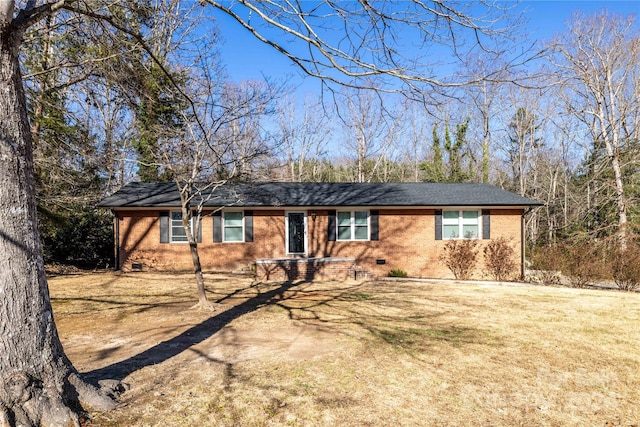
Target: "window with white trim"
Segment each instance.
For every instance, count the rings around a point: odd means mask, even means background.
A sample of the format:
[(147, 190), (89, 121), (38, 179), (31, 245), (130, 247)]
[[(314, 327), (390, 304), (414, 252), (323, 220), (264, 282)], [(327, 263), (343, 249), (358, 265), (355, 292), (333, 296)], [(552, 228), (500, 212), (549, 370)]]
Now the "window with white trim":
[(234, 211), (229, 212), (225, 211), (223, 214), (223, 242), (244, 242), (243, 212), (239, 211), (233, 212)]
[[(176, 211), (172, 211), (170, 214), (170, 242), (175, 243), (181, 243), (188, 242), (187, 235), (182, 223), (182, 212)], [(195, 218), (192, 218), (191, 227), (191, 231), (195, 233)]]
[(369, 240), (369, 211), (337, 211), (337, 240), (341, 241), (356, 240)]
[(481, 227), (480, 225), (481, 217), (479, 210), (443, 210), (442, 215), (442, 225), (443, 231), (442, 235), (443, 239), (479, 239)]

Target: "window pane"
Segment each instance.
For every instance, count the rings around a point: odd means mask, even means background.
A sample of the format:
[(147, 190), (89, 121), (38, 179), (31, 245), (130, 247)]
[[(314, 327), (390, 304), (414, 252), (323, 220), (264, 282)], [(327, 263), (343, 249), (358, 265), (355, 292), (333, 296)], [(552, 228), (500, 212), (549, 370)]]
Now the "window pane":
[(355, 229), (355, 239), (358, 240), (368, 240), (369, 236), (368, 235), (368, 227), (366, 226), (356, 226)]
[(176, 223), (172, 224), (172, 233), (174, 236), (185, 235), (186, 235), (185, 229), (184, 228), (181, 223), (177, 224)]
[(364, 211), (356, 211), (355, 213), (354, 211), (355, 223), (357, 225), (367, 225), (368, 223), (368, 212)]
[(182, 216), (181, 212), (171, 212), (171, 242), (187, 242), (188, 240), (184, 228), (182, 224)]
[(224, 234), (223, 239), (226, 242), (240, 242), (244, 241), (243, 230), (243, 212), (224, 212), (223, 214), (224, 222), (223, 226), (224, 230)]
[(459, 212), (457, 211), (443, 211), (443, 218), (446, 219), (453, 219), (457, 220), (459, 216)]
[(478, 211), (463, 211), (463, 218), (466, 219), (472, 219), (477, 220), (478, 218)]
[(243, 231), (242, 227), (225, 227), (224, 234), (224, 240), (228, 242), (239, 242), (243, 241)]
[(478, 226), (476, 225), (463, 225), (463, 237), (468, 239), (471, 238), (478, 238)]
[(187, 240), (186, 232), (185, 232), (184, 228), (181, 224), (177, 226), (175, 225), (174, 224), (171, 228), (171, 232), (172, 236), (171, 240), (174, 242), (186, 242)]
[(338, 224), (338, 225), (343, 226), (350, 226), (351, 220), (351, 213), (349, 212), (337, 212)]
[(443, 238), (459, 238), (459, 226), (457, 225), (444, 225), (443, 228)]
[(351, 238), (351, 227), (349, 226), (339, 226), (338, 229), (338, 240), (350, 240)]
[(224, 223), (225, 227), (242, 227), (242, 221), (243, 213), (241, 212), (225, 212), (224, 215)]

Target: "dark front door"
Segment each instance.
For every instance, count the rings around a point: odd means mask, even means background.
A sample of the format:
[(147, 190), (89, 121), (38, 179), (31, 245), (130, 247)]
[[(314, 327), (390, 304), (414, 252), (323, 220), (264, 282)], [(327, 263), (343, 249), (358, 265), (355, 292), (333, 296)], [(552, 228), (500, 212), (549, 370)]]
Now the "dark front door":
[(293, 254), (305, 254), (305, 222), (304, 213), (298, 212), (288, 212), (288, 253)]

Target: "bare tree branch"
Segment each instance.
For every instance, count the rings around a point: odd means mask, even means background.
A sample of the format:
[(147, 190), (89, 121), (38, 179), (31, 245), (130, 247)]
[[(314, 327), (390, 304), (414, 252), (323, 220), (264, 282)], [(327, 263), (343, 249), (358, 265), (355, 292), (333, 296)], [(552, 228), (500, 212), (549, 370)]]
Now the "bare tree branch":
[[(487, 16), (471, 14), (472, 9), (463, 3), (435, 1), (387, 2), (293, 2), (241, 0), (233, 3), (204, 0), (202, 2), (210, 5), (231, 17), (255, 37), (288, 58), (306, 74), (321, 79), (326, 83), (355, 88), (371, 88), (383, 92), (416, 92), (458, 87), (486, 80), (500, 80), (508, 76), (500, 71), (513, 68), (537, 56), (528, 48), (480, 76), (456, 76), (451, 70), (451, 66), (440, 67), (434, 56), (442, 58), (448, 53), (459, 59), (476, 48), (496, 57), (507, 54), (504, 41), (510, 37), (520, 19), (507, 16), (511, 9), (502, 9), (491, 3), (483, 3), (481, 8)], [(435, 55), (428, 53), (435, 49), (445, 49)]]

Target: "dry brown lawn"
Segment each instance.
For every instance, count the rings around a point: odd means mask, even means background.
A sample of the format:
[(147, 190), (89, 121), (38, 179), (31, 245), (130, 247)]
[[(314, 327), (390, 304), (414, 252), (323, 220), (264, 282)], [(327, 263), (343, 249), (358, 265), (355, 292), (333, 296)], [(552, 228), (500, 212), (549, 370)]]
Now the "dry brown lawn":
[(58, 327), (66, 351), (78, 369), (95, 379), (118, 378), (132, 385), (117, 411), (89, 414), (88, 426), (633, 426), (640, 426), (640, 293), (533, 286), (397, 281), (290, 283), (255, 283), (249, 278), (210, 274), (206, 276), (210, 298), (223, 304), (216, 313), (189, 310), (195, 302), (195, 284), (190, 274), (99, 273), (52, 277), (49, 282)]

